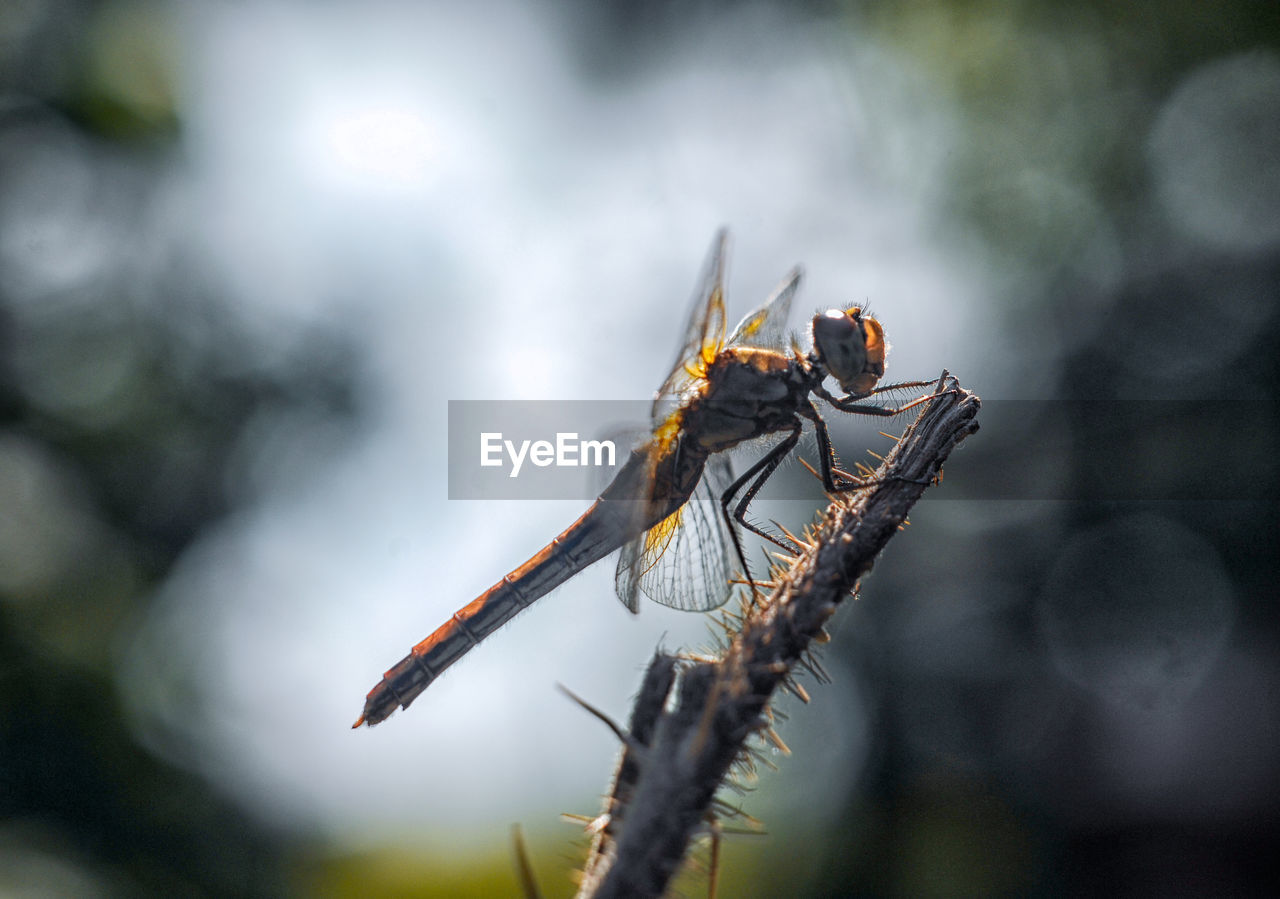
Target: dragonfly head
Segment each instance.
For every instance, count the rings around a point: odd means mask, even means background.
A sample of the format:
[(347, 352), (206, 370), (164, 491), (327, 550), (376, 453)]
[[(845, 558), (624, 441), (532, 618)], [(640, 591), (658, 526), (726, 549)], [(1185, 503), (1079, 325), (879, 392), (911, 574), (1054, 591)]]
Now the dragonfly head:
[(868, 395), (883, 375), (888, 347), (882, 327), (875, 318), (862, 315), (862, 307), (853, 306), (845, 309), (831, 309), (814, 317), (812, 324), (812, 335), (814, 354), (828, 372), (836, 379), (847, 394), (857, 397)]

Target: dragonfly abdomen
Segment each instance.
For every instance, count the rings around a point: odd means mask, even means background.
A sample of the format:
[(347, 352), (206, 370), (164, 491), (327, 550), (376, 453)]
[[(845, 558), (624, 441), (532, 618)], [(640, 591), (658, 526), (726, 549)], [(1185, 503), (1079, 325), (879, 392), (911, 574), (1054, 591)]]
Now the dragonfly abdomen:
[(415, 645), (407, 656), (385, 673), (383, 679), (367, 695), (364, 712), (354, 726), (378, 724), (398, 708), (406, 708), (447, 668), (525, 608), (567, 580), (641, 533), (648, 523), (633, 520), (622, 504), (597, 501), (583, 516), (529, 560), (458, 611), (426, 639)]

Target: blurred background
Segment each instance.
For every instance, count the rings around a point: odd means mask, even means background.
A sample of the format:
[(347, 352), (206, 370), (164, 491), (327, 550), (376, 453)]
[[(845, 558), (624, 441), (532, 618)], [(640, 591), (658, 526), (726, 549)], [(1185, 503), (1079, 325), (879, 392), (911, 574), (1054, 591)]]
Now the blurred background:
[[(545, 893), (566, 896), (585, 841), (560, 812), (595, 814), (615, 759), (613, 736), (554, 689), (560, 682), (620, 720), (651, 651), (705, 646), (707, 619), (646, 604), (634, 619), (612, 599), (612, 565), (598, 565), (520, 617), (383, 726), (350, 732), (367, 690), (409, 647), (575, 519), (582, 502), (447, 501), (446, 402), (461, 399), (645, 399), (665, 375), (699, 265), (716, 226), (731, 225), (730, 318), (758, 303), (795, 262), (807, 267), (794, 325), (828, 304), (868, 301), (894, 343), (889, 379), (932, 378), (945, 366), (983, 397), (982, 430), (963, 446), (835, 625), (811, 705), (782, 701), (787, 756), (740, 800), (768, 834), (727, 840), (722, 895), (1248, 895), (1267, 891), (1280, 804), (1280, 652), (1276, 603), (1276, 308), (1280, 277), (1280, 5), (1250, 2), (587, 3), (486, 0), (473, 4), (9, 0), (0, 6), (0, 895), (513, 895), (510, 825), (524, 826)], [(889, 446), (875, 426), (840, 420), (835, 438), (847, 459)], [(765, 501), (758, 514), (801, 527), (822, 501)], [(679, 889), (701, 895), (706, 877), (693, 869)]]

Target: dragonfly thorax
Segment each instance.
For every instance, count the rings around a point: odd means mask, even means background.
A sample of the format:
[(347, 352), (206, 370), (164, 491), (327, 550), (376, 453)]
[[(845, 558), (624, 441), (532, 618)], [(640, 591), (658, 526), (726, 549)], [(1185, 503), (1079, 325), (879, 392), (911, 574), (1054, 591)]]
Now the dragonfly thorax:
[(884, 373), (887, 347), (882, 326), (871, 316), (863, 317), (861, 307), (854, 306), (844, 310), (832, 309), (815, 316), (812, 323), (812, 340), (816, 359), (850, 396), (860, 397), (870, 393)]

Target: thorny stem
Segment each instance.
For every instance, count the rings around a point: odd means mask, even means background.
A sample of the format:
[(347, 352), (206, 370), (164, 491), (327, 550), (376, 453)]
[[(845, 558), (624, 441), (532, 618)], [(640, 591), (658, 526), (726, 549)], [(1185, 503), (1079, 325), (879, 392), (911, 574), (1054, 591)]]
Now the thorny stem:
[(657, 655), (646, 676), (632, 713), (631, 734), (584, 870), (578, 897), (660, 896), (681, 864), (691, 840), (714, 816), (712, 807), (716, 793), (734, 762), (744, 756), (746, 739), (768, 728), (768, 703), (776, 690), (793, 686), (792, 671), (797, 664), (807, 665), (810, 644), (823, 636), (823, 625), (868, 571), (957, 444), (979, 427), (975, 419), (981, 401), (943, 373), (936, 395), (887, 456), (867, 489), (835, 497), (789, 570), (775, 572), (775, 587), (766, 601), (748, 607), (738, 631), (720, 660), (682, 663), (673, 708), (663, 709), (677, 669), (669, 657)]

